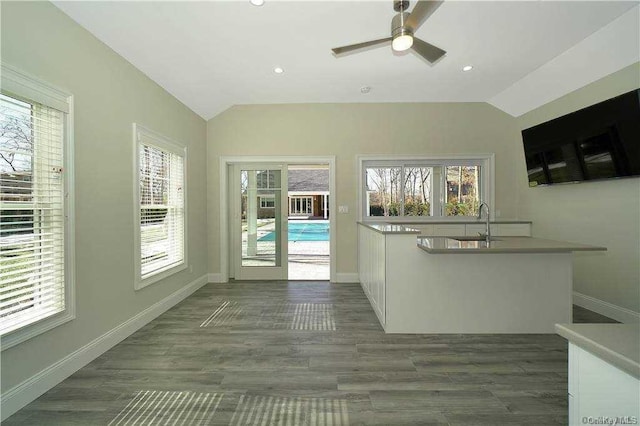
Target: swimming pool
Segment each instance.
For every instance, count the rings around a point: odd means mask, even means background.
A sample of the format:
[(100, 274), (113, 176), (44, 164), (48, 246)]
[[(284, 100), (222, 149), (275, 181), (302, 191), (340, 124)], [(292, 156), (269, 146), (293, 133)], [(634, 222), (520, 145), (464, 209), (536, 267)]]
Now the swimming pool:
[[(317, 223), (313, 222), (309, 223), (288, 221), (288, 241), (329, 241), (329, 223)], [(273, 231), (259, 238), (259, 241), (275, 241), (275, 233)]]

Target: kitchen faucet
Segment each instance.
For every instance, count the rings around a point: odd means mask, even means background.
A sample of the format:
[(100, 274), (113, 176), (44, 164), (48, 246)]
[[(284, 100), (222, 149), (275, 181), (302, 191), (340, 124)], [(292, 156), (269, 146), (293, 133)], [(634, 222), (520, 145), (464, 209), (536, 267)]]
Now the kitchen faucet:
[(484, 202), (482, 202), (479, 207), (478, 210), (478, 214), (477, 218), (479, 221), (482, 217), (482, 214), (483, 206), (486, 207), (486, 228), (485, 233), (484, 235), (480, 234), (482, 236), (486, 237), (487, 242), (491, 241), (490, 240), (490, 210), (488, 204)]

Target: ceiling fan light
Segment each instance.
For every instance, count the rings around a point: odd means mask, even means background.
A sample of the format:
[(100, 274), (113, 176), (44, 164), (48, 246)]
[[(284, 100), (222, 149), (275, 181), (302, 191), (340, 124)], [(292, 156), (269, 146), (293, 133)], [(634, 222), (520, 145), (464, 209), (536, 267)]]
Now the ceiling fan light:
[(406, 34), (395, 37), (392, 42), (392, 46), (393, 50), (398, 51), (404, 51), (410, 48), (413, 44), (413, 38), (410, 34)]

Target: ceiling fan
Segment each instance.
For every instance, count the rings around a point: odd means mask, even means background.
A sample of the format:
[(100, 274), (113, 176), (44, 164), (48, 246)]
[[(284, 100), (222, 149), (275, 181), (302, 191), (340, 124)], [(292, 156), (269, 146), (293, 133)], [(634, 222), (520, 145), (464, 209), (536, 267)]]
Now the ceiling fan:
[(390, 40), (394, 51), (404, 51), (411, 48), (418, 54), (431, 63), (436, 61), (447, 53), (436, 46), (414, 37), (414, 33), (435, 10), (442, 4), (443, 0), (438, 1), (418, 0), (411, 13), (405, 11), (409, 5), (409, 1), (405, 0), (396, 0), (393, 2), (394, 10), (399, 13), (392, 18), (391, 29), (391, 37), (335, 48), (332, 49), (335, 56), (340, 57), (349, 53), (355, 53), (359, 50), (372, 47), (376, 47), (387, 44)]

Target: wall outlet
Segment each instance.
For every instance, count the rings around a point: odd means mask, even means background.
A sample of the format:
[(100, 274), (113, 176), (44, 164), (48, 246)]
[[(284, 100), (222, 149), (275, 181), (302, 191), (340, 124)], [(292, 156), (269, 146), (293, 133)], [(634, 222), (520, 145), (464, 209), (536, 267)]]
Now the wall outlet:
[(342, 205), (338, 206), (338, 212), (341, 213), (348, 213), (349, 211), (349, 207), (346, 205)]

